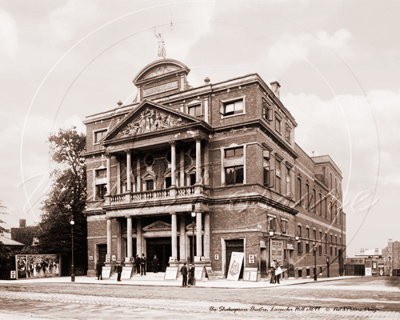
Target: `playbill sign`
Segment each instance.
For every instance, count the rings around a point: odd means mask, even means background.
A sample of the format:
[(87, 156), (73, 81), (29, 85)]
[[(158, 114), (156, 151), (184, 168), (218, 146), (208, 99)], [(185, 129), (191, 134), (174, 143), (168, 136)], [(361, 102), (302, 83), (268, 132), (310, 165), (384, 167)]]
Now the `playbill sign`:
[(227, 277), (228, 280), (238, 280), (239, 278), (240, 273), (243, 261), (244, 255), (244, 253), (242, 252), (232, 252), (229, 269)]
[(284, 254), (283, 249), (284, 251), (283, 245), (283, 241), (279, 240), (270, 240), (270, 261), (271, 263), (274, 259), (275, 260), (281, 265), (283, 265), (283, 258)]

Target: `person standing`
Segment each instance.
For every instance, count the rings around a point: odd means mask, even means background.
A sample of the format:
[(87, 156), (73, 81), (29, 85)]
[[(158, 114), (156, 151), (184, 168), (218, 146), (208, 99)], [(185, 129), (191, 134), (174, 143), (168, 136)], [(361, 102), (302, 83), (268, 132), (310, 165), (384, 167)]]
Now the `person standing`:
[(271, 273), (271, 277), (270, 282), (271, 284), (275, 283), (276, 279), (275, 272), (276, 264), (276, 260), (273, 260), (271, 263), (271, 270), (270, 268)]
[(154, 273), (158, 273), (159, 260), (158, 259), (156, 255), (154, 255), (153, 262)]
[(141, 258), (140, 261), (140, 265), (141, 263), (140, 268), (141, 276), (146, 275), (145, 264), (146, 266), (146, 258), (144, 253), (143, 253)]
[(190, 265), (189, 274), (189, 286), (194, 285), (194, 281), (195, 269), (193, 265)]
[(275, 278), (276, 283), (280, 284), (280, 276), (282, 272), (281, 266), (280, 266), (279, 262), (276, 262), (276, 269), (275, 274), (276, 274), (275, 276), (276, 280)]
[(99, 259), (97, 262), (96, 268), (96, 272), (97, 280), (102, 280), (102, 265)]
[(182, 275), (182, 287), (188, 286), (187, 279), (187, 275), (188, 271), (187, 270), (186, 264), (185, 262), (183, 266), (182, 266), (180, 271)]
[(140, 274), (140, 263), (141, 265), (140, 260), (140, 256), (139, 258), (138, 254), (136, 254), (135, 258), (136, 274)]
[(121, 281), (121, 277), (122, 269), (121, 262), (118, 261), (116, 269), (117, 273), (117, 280), (118, 282)]

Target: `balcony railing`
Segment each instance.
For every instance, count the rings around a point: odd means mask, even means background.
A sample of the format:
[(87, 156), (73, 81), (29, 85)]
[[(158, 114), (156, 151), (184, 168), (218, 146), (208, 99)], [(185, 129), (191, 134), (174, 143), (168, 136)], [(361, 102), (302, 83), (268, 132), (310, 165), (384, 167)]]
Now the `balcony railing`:
[(126, 193), (108, 196), (105, 197), (105, 205), (113, 205), (125, 203), (132, 203), (136, 202), (154, 200), (169, 199), (182, 198), (196, 196), (204, 195), (208, 196), (208, 191), (200, 185), (190, 186), (166, 189), (137, 192), (128, 192)]

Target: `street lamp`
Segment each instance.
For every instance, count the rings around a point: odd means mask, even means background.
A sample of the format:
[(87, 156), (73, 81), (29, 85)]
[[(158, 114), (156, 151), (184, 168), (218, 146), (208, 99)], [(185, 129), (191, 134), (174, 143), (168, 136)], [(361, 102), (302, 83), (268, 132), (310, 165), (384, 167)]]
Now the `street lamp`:
[(316, 242), (313, 242), (313, 246), (314, 260), (314, 281), (317, 281), (317, 249)]
[(196, 215), (196, 213), (195, 212), (191, 212), (192, 222), (192, 265), (194, 262), (194, 225), (195, 221), (194, 219)]
[(71, 282), (75, 282), (75, 278), (74, 261), (74, 235), (73, 230), (74, 232), (74, 225), (75, 223), (72, 219), (70, 222), (71, 226), (72, 236), (72, 254), (71, 271)]

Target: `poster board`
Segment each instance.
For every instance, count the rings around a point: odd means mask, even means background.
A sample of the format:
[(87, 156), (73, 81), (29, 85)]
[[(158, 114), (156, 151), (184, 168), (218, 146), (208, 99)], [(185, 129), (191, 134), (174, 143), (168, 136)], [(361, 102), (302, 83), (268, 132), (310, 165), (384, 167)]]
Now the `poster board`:
[(239, 278), (240, 273), (243, 261), (244, 255), (244, 253), (242, 252), (232, 252), (229, 268), (227, 276), (227, 280), (233, 280), (237, 281)]
[(270, 240), (270, 263), (274, 260), (275, 260), (282, 266), (284, 261), (283, 260), (284, 254), (283, 241), (281, 240)]
[(177, 279), (178, 271), (178, 267), (167, 267), (165, 273), (164, 281), (165, 280), (175, 280)]
[(201, 281), (203, 279), (204, 273), (204, 266), (200, 266), (202, 267), (195, 267), (195, 279)]
[(109, 266), (103, 266), (102, 269), (102, 277), (103, 281), (105, 279), (109, 279), (111, 274), (111, 267)]
[(213, 271), (211, 266), (207, 266), (205, 267), (207, 275), (207, 276), (209, 280), (214, 280), (215, 278)]
[(257, 268), (244, 268), (243, 279), (245, 281), (255, 281), (255, 283), (258, 279), (258, 272)]
[(130, 267), (126, 266), (122, 268), (121, 279), (124, 280), (129, 280), (131, 277), (132, 271), (132, 267)]
[(372, 268), (368, 267), (366, 267), (365, 270), (365, 276), (372, 276)]
[(55, 254), (19, 254), (15, 256), (16, 270), (16, 279), (29, 279), (40, 278), (59, 277), (61, 274), (62, 267), (61, 264), (61, 255)]

